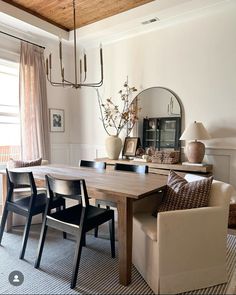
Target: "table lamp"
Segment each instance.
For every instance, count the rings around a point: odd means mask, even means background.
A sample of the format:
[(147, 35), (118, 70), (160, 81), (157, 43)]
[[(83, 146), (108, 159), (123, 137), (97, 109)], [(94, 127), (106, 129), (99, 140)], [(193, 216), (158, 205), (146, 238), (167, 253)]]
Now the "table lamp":
[(191, 163), (201, 163), (204, 157), (205, 151), (205, 145), (201, 142), (197, 140), (206, 140), (211, 138), (207, 131), (201, 122), (197, 122), (195, 121), (189, 125), (185, 130), (180, 138), (180, 140), (195, 140), (189, 143), (188, 142), (186, 149), (188, 161)]

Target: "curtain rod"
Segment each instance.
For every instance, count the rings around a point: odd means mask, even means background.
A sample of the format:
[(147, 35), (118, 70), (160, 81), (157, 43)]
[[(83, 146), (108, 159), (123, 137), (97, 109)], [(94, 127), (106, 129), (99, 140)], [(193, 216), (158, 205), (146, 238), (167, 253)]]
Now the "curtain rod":
[(4, 34), (10, 37), (17, 39), (21, 41), (24, 41), (25, 42), (39, 47), (45, 49), (45, 47), (32, 42), (26, 40), (10, 34), (2, 31), (0, 31), (0, 33)]

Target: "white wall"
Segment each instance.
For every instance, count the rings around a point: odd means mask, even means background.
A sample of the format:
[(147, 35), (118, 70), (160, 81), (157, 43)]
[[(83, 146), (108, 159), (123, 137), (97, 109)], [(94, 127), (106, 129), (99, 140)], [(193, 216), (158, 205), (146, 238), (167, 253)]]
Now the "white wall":
[[(236, 89), (236, 0), (214, 8), (210, 12), (197, 12), (192, 18), (158, 30), (109, 44), (104, 46), (105, 79), (104, 87), (100, 90), (104, 98), (116, 96), (128, 74), (131, 86), (135, 86), (140, 90), (154, 86), (162, 86), (172, 89), (180, 98), (184, 107), (184, 121), (186, 125), (195, 120), (202, 121), (214, 139), (207, 142), (208, 161), (215, 165), (216, 177), (230, 182), (236, 185), (236, 160), (235, 156), (236, 142), (236, 101), (235, 97)], [(76, 162), (81, 155), (91, 158), (104, 153), (104, 142), (106, 135), (99, 120), (99, 112), (95, 92), (90, 89), (83, 89), (72, 99), (71, 112), (72, 117), (71, 126), (70, 141), (73, 145), (71, 161)], [(217, 150), (217, 154), (213, 151)]]

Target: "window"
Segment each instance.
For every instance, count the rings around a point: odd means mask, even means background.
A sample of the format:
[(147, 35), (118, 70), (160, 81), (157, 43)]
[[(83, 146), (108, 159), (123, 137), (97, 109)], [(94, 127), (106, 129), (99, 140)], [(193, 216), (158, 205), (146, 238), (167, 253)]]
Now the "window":
[(19, 103), (19, 64), (17, 63), (6, 61), (0, 59), (0, 163), (6, 163), (12, 156), (14, 159), (18, 159), (20, 155), (20, 126)]

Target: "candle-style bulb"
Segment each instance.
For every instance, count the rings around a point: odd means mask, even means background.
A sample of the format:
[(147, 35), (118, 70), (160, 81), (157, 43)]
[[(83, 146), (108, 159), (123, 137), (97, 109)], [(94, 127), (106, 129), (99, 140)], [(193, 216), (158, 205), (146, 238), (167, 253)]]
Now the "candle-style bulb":
[(79, 67), (80, 71), (80, 74), (82, 74), (82, 60), (80, 59)]
[(59, 45), (59, 57), (61, 61), (62, 59), (62, 42), (60, 38)]
[(62, 80), (64, 83), (64, 68), (62, 68), (62, 74), (61, 72), (62, 76)]
[(49, 57), (49, 67), (51, 70), (52, 66), (52, 54), (50, 52)]
[(84, 51), (84, 71), (86, 74), (87, 70), (87, 64), (86, 55)]
[(48, 68), (48, 58), (46, 58), (46, 74), (48, 77), (48, 71), (49, 73)]
[(103, 55), (102, 46), (100, 43), (100, 64), (103, 65)]

